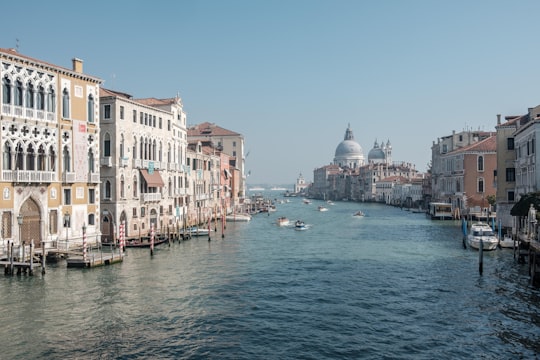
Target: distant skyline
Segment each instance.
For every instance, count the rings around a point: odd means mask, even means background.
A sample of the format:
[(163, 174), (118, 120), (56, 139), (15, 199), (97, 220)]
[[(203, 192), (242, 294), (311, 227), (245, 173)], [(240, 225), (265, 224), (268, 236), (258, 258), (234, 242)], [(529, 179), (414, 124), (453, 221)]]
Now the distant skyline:
[(71, 69), (73, 57), (83, 59), (85, 73), (102, 79), (104, 88), (125, 92), (136, 98), (168, 98), (181, 95), (190, 125), (208, 121), (243, 135), (245, 139), (247, 182), (251, 184), (293, 184), (301, 172), (307, 181), (313, 181), (313, 169), (332, 163), (336, 146), (341, 142), (349, 123), (366, 158), (375, 141), (391, 141), (394, 161), (412, 162), (418, 170), (425, 171), (430, 160), (432, 143), (440, 137), (464, 130), (495, 131), (496, 116), (520, 115), (540, 103), (536, 85), (540, 70), (538, 63), (540, 52), (534, 15), (540, 12), (540, 2), (531, 0), (515, 1), (448, 1), (276, 0), (270, 1), (226, 0), (127, 2), (93, 1), (80, 10), (67, 0), (45, 2), (29, 0), (22, 6), (15, 2), (2, 3), (3, 16), (0, 48), (17, 48), (21, 54)]

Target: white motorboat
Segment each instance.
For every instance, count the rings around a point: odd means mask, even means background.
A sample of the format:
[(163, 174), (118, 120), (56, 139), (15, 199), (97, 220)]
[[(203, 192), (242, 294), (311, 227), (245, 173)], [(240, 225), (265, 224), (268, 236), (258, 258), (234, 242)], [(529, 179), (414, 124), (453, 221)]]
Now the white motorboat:
[(188, 228), (182, 233), (187, 234), (188, 234), (192, 236), (209, 236), (210, 232), (211, 232), (214, 230), (203, 227), (198, 227), (195, 226)]
[(327, 208), (323, 206), (318, 206), (318, 211), (325, 212), (323, 211), (328, 211), (328, 208)]
[(502, 239), (500, 239), (499, 244), (500, 247), (503, 248), (514, 248), (515, 244), (515, 243), (511, 235), (504, 235)]
[(236, 214), (230, 214), (226, 216), (226, 221), (237, 222), (245, 222), (250, 221), (252, 217), (251, 216), (250, 214), (238, 213)]
[(479, 250), (480, 248), (480, 244), (482, 241), (483, 250), (488, 251), (496, 249), (499, 244), (499, 240), (491, 228), (487, 223), (483, 222), (476, 222), (471, 225), (470, 233), (467, 236), (467, 243), (471, 248)]
[(288, 226), (290, 223), (289, 219), (285, 217), (279, 217), (277, 220), (277, 225), (280, 226)]
[(365, 213), (360, 210), (358, 211), (352, 215), (354, 216), (352, 217), (360, 217), (360, 218), (365, 216)]
[(306, 230), (307, 228), (307, 227), (304, 221), (300, 220), (297, 220), (295, 223), (295, 229), (298, 230)]

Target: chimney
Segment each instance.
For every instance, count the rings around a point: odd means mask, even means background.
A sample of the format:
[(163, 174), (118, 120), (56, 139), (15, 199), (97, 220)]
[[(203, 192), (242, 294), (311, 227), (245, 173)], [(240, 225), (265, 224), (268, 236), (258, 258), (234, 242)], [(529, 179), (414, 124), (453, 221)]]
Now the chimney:
[(73, 58), (72, 60), (73, 70), (74, 71), (78, 73), (83, 73), (83, 62), (82, 60), (77, 58)]
[(497, 125), (501, 125), (501, 114), (497, 114)]

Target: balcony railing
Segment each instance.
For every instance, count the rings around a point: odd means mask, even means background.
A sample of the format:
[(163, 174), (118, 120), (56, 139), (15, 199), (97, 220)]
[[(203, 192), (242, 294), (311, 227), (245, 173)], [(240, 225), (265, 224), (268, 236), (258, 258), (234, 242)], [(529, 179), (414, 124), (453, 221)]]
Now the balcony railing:
[(19, 106), (8, 104), (2, 104), (1, 110), (3, 115), (23, 118), (31, 120), (35, 120), (56, 121), (56, 115), (54, 112), (50, 112), (43, 110), (39, 110), (32, 108), (27, 108)]
[(88, 176), (88, 183), (95, 184), (99, 183), (100, 181), (100, 174), (98, 173), (89, 173)]
[(161, 198), (161, 193), (142, 193), (142, 201), (146, 203), (147, 202), (156, 202), (161, 201), (162, 197)]
[(126, 157), (120, 157), (119, 159), (119, 163), (121, 167), (127, 167), (128, 165), (128, 160), (130, 160)]
[(56, 181), (56, 172), (46, 171), (20, 170), (2, 170), (2, 181), (24, 183), (50, 183)]
[(108, 156), (104, 157), (101, 157), (100, 160), (100, 165), (103, 166), (112, 167), (112, 157)]
[(75, 182), (76, 174), (73, 172), (63, 172), (62, 175), (62, 179), (63, 183), (73, 183)]

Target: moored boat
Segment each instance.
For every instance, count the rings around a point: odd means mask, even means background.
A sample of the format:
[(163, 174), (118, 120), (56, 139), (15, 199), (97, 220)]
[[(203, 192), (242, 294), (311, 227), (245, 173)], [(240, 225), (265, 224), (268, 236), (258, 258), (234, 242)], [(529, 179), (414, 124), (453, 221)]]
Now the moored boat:
[(318, 211), (325, 212), (323, 211), (328, 211), (328, 208), (327, 208), (323, 206), (318, 206)]
[(353, 217), (364, 217), (365, 215), (366, 214), (362, 211), (360, 210), (356, 212), (353, 215)]
[(482, 249), (488, 251), (496, 249), (499, 244), (499, 240), (496, 236), (491, 228), (487, 223), (483, 222), (476, 222), (471, 225), (470, 233), (467, 236), (467, 243), (471, 248), (479, 250), (480, 249), (480, 245), (482, 242)]
[(236, 214), (230, 214), (226, 216), (226, 221), (239, 222), (245, 222), (250, 221), (252, 217), (251, 216), (250, 214), (238, 213)]
[(513, 248), (515, 247), (515, 243), (511, 235), (505, 235), (500, 239), (499, 244), (499, 246), (502, 248)]

